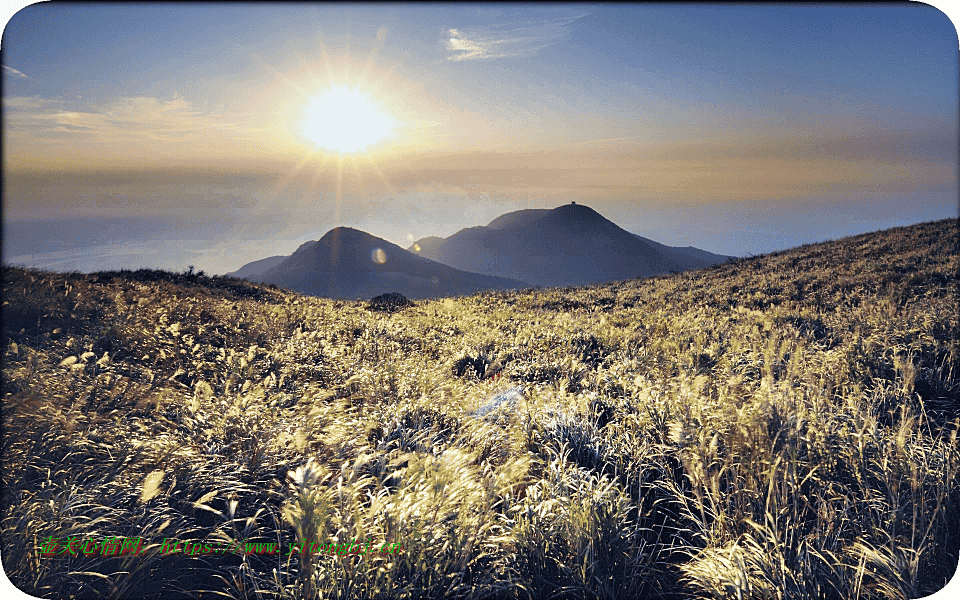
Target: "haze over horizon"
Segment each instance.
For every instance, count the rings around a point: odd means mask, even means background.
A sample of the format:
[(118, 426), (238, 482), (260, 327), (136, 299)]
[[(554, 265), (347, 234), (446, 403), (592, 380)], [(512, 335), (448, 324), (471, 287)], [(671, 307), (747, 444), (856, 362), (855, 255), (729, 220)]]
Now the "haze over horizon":
[(142, 266), (226, 273), (259, 258), (288, 253), (339, 225), (353, 227), (405, 247), (422, 236), (448, 236), (515, 210), (583, 203), (629, 231), (665, 244), (741, 256), (958, 215), (958, 37), (948, 16), (928, 5), (707, 6), (677, 5), (301, 5), (136, 4), (40, 5), (28, 6), (13, 16), (3, 32), (3, 263), (82, 271)]

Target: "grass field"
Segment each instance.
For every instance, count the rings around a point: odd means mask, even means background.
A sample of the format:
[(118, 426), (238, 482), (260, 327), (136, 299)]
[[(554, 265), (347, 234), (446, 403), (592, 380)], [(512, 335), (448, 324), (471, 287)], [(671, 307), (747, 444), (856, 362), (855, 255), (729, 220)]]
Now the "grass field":
[[(229, 278), (157, 271), (66, 274), (3, 268), (2, 554), (4, 570), (17, 587), (39, 597), (428, 598), (454, 597), (883, 598), (917, 598), (942, 588), (957, 568), (960, 524), (958, 222), (955, 218), (812, 245), (684, 273), (578, 288), (500, 292), (422, 302), (395, 312), (372, 310), (365, 302), (322, 300)], [(42, 556), (42, 541), (142, 538), (141, 553)], [(288, 551), (291, 545), (354, 541), (402, 545), (402, 551), (348, 556)], [(280, 553), (160, 552), (164, 539), (196, 540), (212, 548), (277, 543)], [(496, 393), (516, 388), (519, 401), (509, 409), (472, 415)]]

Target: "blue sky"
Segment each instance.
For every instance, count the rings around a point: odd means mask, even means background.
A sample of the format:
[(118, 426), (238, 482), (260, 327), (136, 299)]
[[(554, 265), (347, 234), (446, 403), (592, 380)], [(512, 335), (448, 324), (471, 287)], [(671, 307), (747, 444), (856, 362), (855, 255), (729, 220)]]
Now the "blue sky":
[[(13, 15), (3, 32), (4, 261), (66, 270), (148, 266), (225, 272), (270, 254), (286, 254), (337, 225), (352, 225), (404, 246), (425, 235), (447, 235), (519, 208), (551, 207), (574, 200), (590, 206), (627, 229), (661, 242), (740, 256), (957, 214), (958, 38), (950, 18), (929, 5), (516, 5), (196, 4), (35, 4)], [(376, 140), (356, 151), (329, 133), (338, 127)], [(338, 88), (355, 94), (342, 105), (316, 102)], [(369, 130), (382, 120), (390, 131)]]

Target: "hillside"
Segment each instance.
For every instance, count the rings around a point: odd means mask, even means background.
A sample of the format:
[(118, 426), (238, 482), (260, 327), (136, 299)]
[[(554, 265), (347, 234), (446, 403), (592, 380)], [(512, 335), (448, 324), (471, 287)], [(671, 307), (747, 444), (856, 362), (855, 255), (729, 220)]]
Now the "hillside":
[[(238, 279), (146, 270), (84, 274), (3, 268), (2, 544), (4, 572), (19, 588), (40, 597), (187, 598), (346, 598), (419, 597), (916, 598), (941, 589), (957, 567), (960, 516), (958, 250), (958, 220), (952, 219), (847, 238), (689, 271), (580, 288), (490, 292), (418, 303), (393, 314), (373, 311), (363, 302), (322, 299)], [(95, 552), (42, 556), (54, 539), (102, 542), (112, 536), (143, 539), (142, 553), (118, 558)], [(290, 549), (355, 540), (381, 550), (341, 557)], [(163, 540), (184, 540), (183, 553), (164, 551)]]
[(416, 241), (412, 247), (422, 256), (467, 271), (518, 279), (535, 285), (550, 286), (586, 285), (704, 267), (724, 261), (730, 258), (691, 248), (673, 248), (628, 232), (587, 206), (572, 203), (552, 209), (528, 209), (502, 215), (487, 225), (464, 229), (446, 238), (432, 238)]
[(246, 264), (235, 271), (225, 274), (229, 276), (240, 278), (252, 278), (278, 265), (289, 257), (278, 255), (254, 261)]
[[(352, 299), (370, 298), (384, 293), (397, 292), (414, 299), (449, 296), (464, 295), (487, 289), (519, 289), (527, 286), (519, 281), (467, 272), (423, 258), (382, 239), (352, 228), (338, 227), (325, 234), (319, 241), (303, 244), (293, 255), (285, 258), (276, 265), (261, 272), (246, 276), (251, 280), (276, 285), (306, 294), (331, 298)], [(252, 269), (252, 263), (243, 267), (240, 271)]]

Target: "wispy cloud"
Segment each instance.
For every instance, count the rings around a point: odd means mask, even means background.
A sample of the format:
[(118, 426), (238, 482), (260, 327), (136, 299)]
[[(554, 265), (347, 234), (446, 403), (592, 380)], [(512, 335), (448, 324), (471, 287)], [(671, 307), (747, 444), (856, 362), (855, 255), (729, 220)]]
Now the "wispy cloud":
[(595, 144), (634, 140), (642, 139), (646, 136), (638, 136), (633, 136), (610, 138), (588, 140), (579, 142), (572, 143), (571, 146), (578, 146), (591, 144)]
[(445, 44), (449, 52), (448, 60), (457, 61), (530, 56), (566, 37), (570, 32), (574, 22), (587, 14), (579, 13), (547, 18), (537, 16), (522, 23), (496, 24), (462, 28), (451, 28)]
[(249, 121), (249, 115), (202, 111), (178, 94), (166, 99), (150, 97), (123, 97), (96, 103), (79, 103), (58, 98), (24, 97), (4, 98), (5, 134), (23, 152), (32, 147), (31, 155), (39, 153), (49, 156), (51, 148), (60, 148), (61, 159), (69, 147), (88, 157), (104, 153), (122, 156), (131, 154), (156, 156), (160, 153), (183, 152), (192, 149), (202, 153), (218, 148), (242, 145), (249, 146), (259, 130)]
[(201, 113), (182, 97), (175, 95), (171, 100), (148, 97), (123, 97), (98, 105), (75, 106), (60, 100), (35, 97), (17, 97), (4, 99), (4, 106), (9, 112), (8, 128), (12, 131), (28, 131), (41, 135), (53, 133), (87, 133), (113, 140), (132, 139), (148, 139), (176, 141), (185, 134), (236, 131), (240, 128), (225, 115)]
[(3, 73), (17, 77), (29, 79), (33, 80), (33, 78), (28, 76), (14, 68), (3, 65)]

